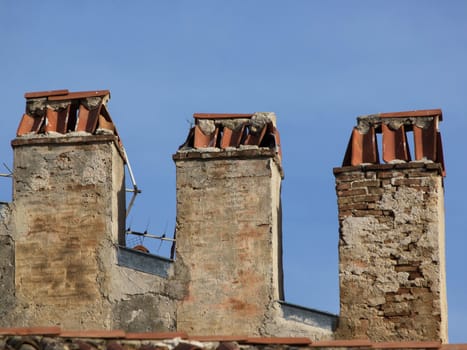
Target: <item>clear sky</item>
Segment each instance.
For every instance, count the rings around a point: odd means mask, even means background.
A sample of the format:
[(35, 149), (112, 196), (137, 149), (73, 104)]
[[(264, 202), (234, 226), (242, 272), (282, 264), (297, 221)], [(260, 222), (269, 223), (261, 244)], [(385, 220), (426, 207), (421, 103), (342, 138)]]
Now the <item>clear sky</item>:
[[(11, 142), (25, 107), (24, 92), (61, 89), (76, 91), (110, 89), (113, 97), (108, 105), (130, 159), (137, 182), (144, 192), (138, 198), (128, 221), (131, 229), (172, 236), (175, 222), (175, 169), (171, 156), (186, 137), (194, 112), (236, 112), (274, 111), (277, 115), (283, 150), (283, 217), (286, 301), (335, 313), (339, 313), (337, 263), (338, 221), (332, 167), (340, 166), (356, 116), (366, 114), (421, 109), (442, 108), (444, 119), (440, 126), (443, 138), (447, 175), (445, 182), (446, 196), (447, 266), (450, 342), (467, 342), (467, 227), (466, 183), (467, 81), (467, 1), (393, 1), (299, 1), (244, 0), (228, 1), (118, 1), (0, 0), (0, 96), (2, 107), (0, 134), (0, 161), (12, 166)], [(9, 201), (11, 197), (11, 181), (0, 177), (0, 200)], [(153, 253), (166, 254), (168, 246), (146, 240)]]

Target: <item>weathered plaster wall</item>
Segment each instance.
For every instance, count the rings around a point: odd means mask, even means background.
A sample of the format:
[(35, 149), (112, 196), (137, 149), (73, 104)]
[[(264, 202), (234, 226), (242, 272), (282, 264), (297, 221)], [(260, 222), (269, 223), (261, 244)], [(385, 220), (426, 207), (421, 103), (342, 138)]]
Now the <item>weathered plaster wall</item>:
[[(240, 151), (228, 153), (223, 151), (223, 157), (218, 157), (220, 153), (178, 153), (175, 157), (177, 176), (177, 226), (176, 265), (183, 265), (189, 272), (189, 281), (188, 290), (177, 311), (178, 329), (194, 334), (259, 334), (267, 310), (273, 301), (280, 298), (281, 283), (278, 279), (278, 263), (272, 249), (277, 247), (277, 216), (280, 186), (276, 178), (280, 176), (279, 169), (274, 159), (274, 153), (268, 150), (262, 156), (258, 149), (257, 152), (247, 156)], [(186, 154), (192, 158), (183, 158)]]
[(4, 321), (11, 312), (15, 305), (15, 299), (14, 295), (15, 291), (14, 282), (15, 281), (14, 276), (15, 272), (14, 263), (15, 258), (14, 245), (14, 241), (11, 234), (11, 206), (8, 204), (0, 204), (0, 290), (2, 295), (0, 303), (0, 325), (4, 326)]
[(444, 250), (444, 192), (440, 164), (414, 162), (396, 165), (381, 165), (339, 168), (335, 170), (339, 210), (340, 239), (339, 244), (339, 268), (341, 303), (341, 312), (337, 337), (347, 339), (368, 337), (376, 341), (401, 340), (430, 340), (447, 341), (447, 317)]
[(260, 331), (261, 335), (277, 337), (288, 337), (292, 336), (297, 337), (301, 336), (308, 337), (315, 341), (334, 339), (335, 321), (337, 317), (330, 315), (321, 316), (315, 313), (305, 312), (298, 312), (295, 310), (291, 313), (280, 303), (276, 301), (269, 305), (262, 325)]
[[(121, 212), (118, 202), (123, 190), (123, 160), (114, 154), (119, 152), (115, 149), (113, 137), (87, 137), (35, 138), (14, 140), (14, 205), (16, 253), (15, 257), (16, 275), (16, 297), (25, 316), (20, 318), (23, 324), (49, 325), (58, 323), (70, 328), (93, 327), (111, 327), (112, 319), (110, 304), (104, 296), (108, 295), (109, 275), (106, 270), (108, 246), (117, 240), (116, 235), (123, 233), (119, 216)], [(71, 310), (78, 311), (79, 317), (67, 318), (62, 316)]]

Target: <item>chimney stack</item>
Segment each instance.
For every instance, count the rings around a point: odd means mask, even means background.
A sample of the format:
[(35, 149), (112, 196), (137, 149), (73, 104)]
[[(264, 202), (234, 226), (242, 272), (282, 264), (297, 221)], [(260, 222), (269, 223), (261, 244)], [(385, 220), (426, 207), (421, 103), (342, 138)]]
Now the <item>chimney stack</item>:
[(265, 316), (275, 301), (283, 299), (281, 242), (281, 216), (280, 193), (282, 175), (279, 134), (275, 126), (275, 116), (272, 112), (251, 114), (194, 114), (195, 125), (191, 130), (187, 140), (174, 156), (177, 180), (176, 275), (184, 271), (188, 277), (187, 294), (178, 306), (177, 317), (178, 330), (201, 335), (224, 334), (237, 334), (258, 335), (264, 327)]
[[(70, 92), (66, 90), (26, 93), (26, 111), (19, 125), (16, 139), (11, 142), (14, 152), (13, 201), (13, 233), (15, 244), (15, 269), (16, 311), (9, 312), (10, 324), (32, 326), (60, 325), (67, 329), (98, 328), (109, 328), (112, 324), (111, 306), (108, 299), (110, 279), (103, 266), (109, 266), (117, 243), (124, 241), (125, 195), (124, 182), (124, 157), (118, 136), (105, 104), (111, 96), (109, 91)], [(13, 312), (17, 314), (15, 321), (11, 321)]]
[[(353, 130), (342, 167), (334, 169), (339, 215), (339, 233), (340, 320), (336, 336), (342, 339), (368, 338), (374, 341), (431, 340), (447, 342), (447, 309), (445, 275), (444, 234), (444, 195), (443, 178), (445, 174), (441, 138), (437, 125), (442, 119), (442, 110), (423, 110), (408, 112), (388, 113), (359, 117), (358, 124)], [(377, 137), (378, 132), (382, 134), (382, 153), (385, 164), (380, 164)], [(415, 156), (413, 161), (406, 135), (413, 133)]]

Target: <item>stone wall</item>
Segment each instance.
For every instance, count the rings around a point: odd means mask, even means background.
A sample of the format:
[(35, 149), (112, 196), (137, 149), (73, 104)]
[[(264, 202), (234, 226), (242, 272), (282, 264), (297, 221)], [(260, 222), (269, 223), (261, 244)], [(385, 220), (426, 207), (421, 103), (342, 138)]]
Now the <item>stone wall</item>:
[(340, 236), (339, 243), (339, 265), (341, 312), (337, 337), (350, 339), (367, 337), (376, 341), (403, 340), (428, 340), (447, 341), (447, 323), (444, 245), (444, 193), (441, 164), (413, 162), (400, 164), (372, 165), (338, 168), (334, 169), (338, 199)]

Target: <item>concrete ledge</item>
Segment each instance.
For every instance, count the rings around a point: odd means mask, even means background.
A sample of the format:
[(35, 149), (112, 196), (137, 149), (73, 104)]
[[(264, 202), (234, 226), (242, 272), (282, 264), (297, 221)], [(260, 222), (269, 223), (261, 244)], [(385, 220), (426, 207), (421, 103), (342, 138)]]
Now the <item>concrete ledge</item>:
[(75, 144), (103, 142), (115, 142), (118, 146), (118, 136), (111, 134), (104, 134), (100, 135), (86, 134), (83, 133), (74, 135), (72, 134), (60, 134), (56, 133), (52, 135), (36, 134), (29, 136), (18, 137), (12, 140), (11, 144), (13, 147), (25, 145), (48, 144)]
[(180, 150), (172, 156), (174, 160), (200, 159), (233, 158), (241, 158), (262, 157), (266, 157), (273, 158), (277, 156), (276, 150), (264, 147), (252, 146), (244, 146), (241, 148), (226, 148), (228, 149), (212, 148), (214, 147), (201, 149), (189, 148), (185, 150)]
[(282, 178), (284, 178), (284, 174), (281, 163), (281, 160), (277, 150), (264, 147), (252, 146), (242, 146), (239, 148), (228, 148), (224, 149), (216, 148), (207, 148), (201, 149), (189, 148), (180, 150), (172, 156), (174, 161), (206, 160), (231, 159), (249, 159), (268, 158), (272, 158), (278, 168)]
[(313, 326), (318, 328), (325, 329), (330, 331), (334, 331), (337, 326), (338, 316), (334, 314), (305, 307), (289, 303), (282, 301), (278, 301), (279, 304), (282, 310), (283, 316), (286, 320), (289, 320), (299, 322)]
[(48, 135), (49, 134), (34, 134), (18, 137), (12, 140), (11, 143), (12, 148), (24, 146), (59, 145), (96, 144), (113, 142), (123, 160), (126, 161), (126, 158), (123, 152), (118, 136), (111, 134), (97, 134), (97, 135), (80, 132), (76, 132), (75, 134), (70, 133), (66, 134), (62, 134), (56, 133)]
[(168, 272), (170, 267), (173, 262), (172, 260), (162, 257), (146, 253), (136, 250), (120, 246), (117, 249), (117, 257), (118, 265), (129, 268), (139, 271), (163, 277), (168, 279)]
[(335, 176), (342, 173), (351, 172), (379, 171), (391, 170), (398, 169), (420, 169), (435, 170), (442, 174), (442, 164), (429, 161), (411, 161), (411, 162), (388, 164), (365, 164), (354, 166), (350, 166), (336, 167), (332, 169)]

